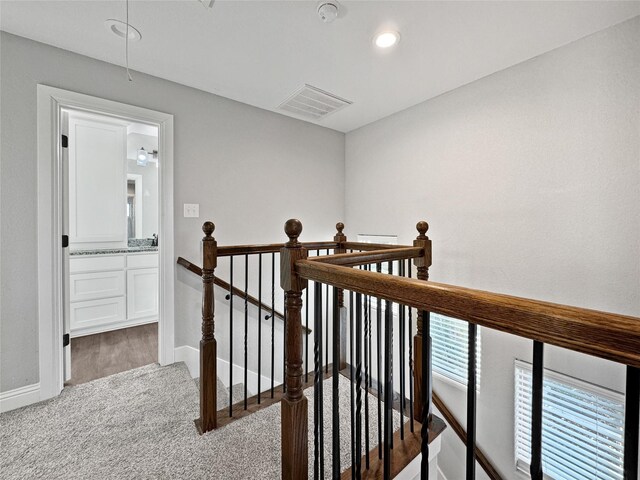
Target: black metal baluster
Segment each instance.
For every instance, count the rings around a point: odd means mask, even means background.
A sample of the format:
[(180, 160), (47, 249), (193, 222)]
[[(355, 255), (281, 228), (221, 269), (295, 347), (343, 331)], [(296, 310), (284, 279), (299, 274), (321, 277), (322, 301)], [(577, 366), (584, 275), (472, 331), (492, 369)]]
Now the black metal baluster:
[[(328, 363), (328, 344), (329, 346), (328, 339), (328, 326), (326, 323), (325, 325), (326, 332), (325, 337), (325, 344), (327, 347), (326, 351), (327, 349), (325, 360), (325, 367)], [(316, 250), (316, 256), (320, 256), (320, 249)], [(325, 373), (328, 373), (328, 368), (329, 367), (325, 368)], [(318, 298), (322, 299), (322, 295)], [(321, 308), (322, 307), (322, 303), (320, 303)], [(324, 316), (326, 313), (322, 315), (324, 319)]]
[[(404, 441), (404, 425), (405, 401), (405, 319), (405, 306), (398, 304), (399, 314), (399, 354), (400, 386), (400, 438)], [(398, 261), (398, 275), (403, 278), (404, 275), (404, 261)]]
[(533, 341), (533, 362), (532, 385), (531, 443), (531, 451), (530, 474), (532, 480), (543, 480), (542, 453), (543, 390), (543, 365), (544, 343), (537, 341)]
[(385, 337), (384, 346), (385, 381), (384, 396), (384, 403), (385, 407), (384, 414), (384, 446), (383, 467), (384, 479), (391, 479), (390, 457), (391, 446), (391, 440), (393, 436), (392, 425), (392, 382), (391, 378), (392, 360), (392, 351), (388, 348), (391, 344), (392, 326), (392, 307), (390, 301), (385, 301), (385, 318), (384, 333)]
[(468, 371), (467, 394), (467, 434), (466, 457), (466, 480), (475, 480), (475, 454), (476, 432), (476, 368), (477, 364), (476, 359), (476, 344), (477, 326), (472, 323), (468, 323)]
[[(410, 427), (410, 431), (414, 433), (414, 373), (413, 362), (412, 319), (412, 308), (408, 306), (408, 343), (409, 381), (409, 407)], [(412, 275), (411, 266), (411, 260), (407, 260), (407, 275), (410, 279)]]
[(354, 470), (355, 478), (361, 479), (362, 438), (361, 440), (362, 424), (361, 414), (362, 410), (362, 329), (362, 295), (358, 292), (356, 299), (357, 304), (355, 334), (355, 357), (356, 367), (355, 371), (356, 387), (355, 435), (355, 468)]
[(260, 253), (258, 257), (258, 314), (257, 318), (258, 324), (258, 387), (257, 389), (258, 399), (257, 401), (259, 405), (261, 402), (261, 360), (262, 326), (261, 328), (262, 322), (262, 253)]
[[(364, 355), (365, 375), (365, 397), (364, 401), (365, 407), (365, 464), (367, 471), (370, 467), (370, 456), (369, 452), (370, 448), (369, 441), (369, 403), (368, 398), (369, 392), (369, 388), (371, 384), (371, 374), (370, 370), (371, 360), (371, 331), (370, 308), (370, 297), (365, 295), (364, 314), (365, 342), (364, 347), (365, 351)], [(364, 269), (369, 270), (368, 265)]]
[[(382, 354), (382, 301), (378, 296), (377, 301), (377, 353), (377, 387), (378, 393), (377, 397), (378, 403), (378, 451), (379, 459), (383, 458), (382, 453), (383, 449), (379, 447), (383, 444), (382, 437), (383, 430), (382, 427), (382, 370), (381, 372), (382, 360), (381, 356)], [(381, 271), (381, 265), (379, 262), (376, 266), (376, 270), (379, 274)]]
[(423, 394), (422, 397), (422, 407), (421, 450), (421, 480), (429, 480), (429, 444), (428, 440), (429, 432), (429, 424), (431, 405), (431, 396), (430, 396), (432, 381), (432, 366), (431, 357), (432, 359), (430, 336), (430, 312), (422, 311), (422, 319), (423, 329), (421, 339), (422, 358), (421, 362), (422, 372), (422, 378), (421, 385)]
[(354, 384), (355, 380), (354, 357), (354, 321), (353, 310), (358, 308), (354, 303), (354, 292), (349, 292), (350, 305), (349, 312), (349, 345), (350, 389), (350, 395), (351, 407), (350, 411), (351, 419), (351, 440), (352, 479), (356, 479), (355, 472), (355, 457), (356, 453), (355, 442), (355, 389)]
[[(272, 253), (271, 276), (271, 398), (274, 399), (275, 358), (274, 338), (275, 322), (275, 253)], [(284, 380), (284, 374), (283, 377)]]
[(229, 306), (230, 310), (229, 315), (229, 355), (229, 416), (233, 417), (233, 401), (232, 397), (233, 391), (233, 296), (233, 263), (234, 257), (230, 255), (230, 283)]
[(319, 282), (314, 282), (314, 382), (314, 480), (324, 479), (324, 442), (322, 428), (323, 423), (322, 388), (323, 386), (322, 379), (322, 306), (321, 302), (322, 296), (322, 286)]
[[(370, 369), (368, 382), (368, 388), (373, 388), (372, 377), (372, 337), (371, 332), (372, 334), (371, 322), (372, 317), (371, 312), (372, 314), (371, 307), (371, 296), (367, 295), (366, 298), (366, 306), (368, 318), (369, 333), (368, 342), (369, 353), (368, 360), (368, 364)], [(366, 266), (367, 271), (371, 271), (371, 264)]]
[(247, 396), (248, 370), (248, 258), (249, 260), (248, 254), (245, 254), (245, 266), (244, 273), (245, 277), (244, 290), (244, 380), (244, 410), (247, 410), (247, 402), (248, 394)]
[[(332, 355), (333, 359), (332, 372), (333, 395), (332, 396), (332, 479), (339, 480), (341, 475), (340, 464), (340, 429), (339, 406), (339, 366), (336, 360), (339, 356), (339, 343), (333, 340), (332, 345)], [(338, 298), (338, 289), (333, 286), (333, 332), (338, 332), (340, 329), (339, 322), (340, 320)]]
[(325, 284), (325, 316), (326, 320), (325, 329), (325, 343), (326, 347), (325, 354), (326, 355), (325, 360), (325, 373), (329, 373), (329, 347), (330, 343), (329, 326), (330, 328), (329, 321), (329, 311), (330, 313), (329, 306), (329, 286)]
[[(393, 408), (393, 402), (394, 384), (393, 380), (394, 376), (393, 347), (394, 343), (393, 321), (393, 303), (387, 303), (386, 308), (390, 308), (391, 310), (389, 314), (391, 318), (389, 337), (389, 343), (385, 343), (385, 350), (389, 356), (390, 368), (388, 381), (391, 391), (390, 395), (391, 401), (388, 406), (385, 402), (385, 409), (389, 408), (389, 422), (390, 420), (389, 430), (391, 433), (389, 439), (390, 448), (394, 449), (393, 428), (393, 419), (391, 415)], [(387, 267), (389, 275), (393, 275), (393, 262), (388, 262)]]
[[(328, 374), (329, 370), (329, 351), (330, 339), (335, 337), (335, 330), (333, 329), (334, 323), (333, 321), (331, 324), (332, 329), (330, 333), (329, 317), (330, 313), (335, 316), (335, 312), (329, 309), (329, 305), (330, 293), (329, 285), (326, 285), (325, 307), (326, 321), (327, 319), (325, 335), (326, 351), (326, 365), (325, 370)], [(332, 359), (333, 363), (336, 363), (335, 349), (332, 349)], [(326, 257), (330, 254), (330, 250), (326, 248), (325, 253)]]
[(640, 369), (635, 367), (627, 366), (626, 371), (625, 415), (624, 440), (624, 480), (638, 480), (638, 475), (639, 423), (640, 391)]

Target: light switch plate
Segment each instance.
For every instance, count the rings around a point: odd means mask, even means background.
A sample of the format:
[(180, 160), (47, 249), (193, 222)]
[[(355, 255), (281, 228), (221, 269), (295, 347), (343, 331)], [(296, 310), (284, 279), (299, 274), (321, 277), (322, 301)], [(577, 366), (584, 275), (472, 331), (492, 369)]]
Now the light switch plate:
[(199, 216), (199, 204), (184, 204), (184, 217), (187, 218), (198, 218)]

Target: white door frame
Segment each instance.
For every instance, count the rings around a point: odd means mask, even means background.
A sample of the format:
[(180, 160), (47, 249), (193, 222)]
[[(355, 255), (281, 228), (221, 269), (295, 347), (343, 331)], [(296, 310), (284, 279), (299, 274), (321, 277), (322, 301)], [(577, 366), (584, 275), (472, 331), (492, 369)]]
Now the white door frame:
[(37, 89), (37, 176), (38, 276), (37, 280), (38, 314), (40, 401), (56, 396), (62, 391), (64, 384), (62, 334), (63, 330), (62, 233), (62, 193), (60, 120), (62, 108), (69, 108), (158, 125), (159, 155), (159, 195), (160, 199), (159, 228), (159, 266), (160, 282), (158, 359), (161, 365), (174, 363), (174, 284), (175, 276), (173, 222), (173, 115), (38, 84)]

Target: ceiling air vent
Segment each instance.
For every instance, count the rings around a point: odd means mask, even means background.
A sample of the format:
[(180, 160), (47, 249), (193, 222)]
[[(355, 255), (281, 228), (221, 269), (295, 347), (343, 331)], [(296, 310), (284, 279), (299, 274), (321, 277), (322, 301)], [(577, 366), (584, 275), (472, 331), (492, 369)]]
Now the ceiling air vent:
[(293, 94), (284, 102), (279, 107), (279, 108), (306, 118), (317, 120), (321, 119), (334, 112), (352, 104), (352, 102), (341, 98), (310, 85), (305, 84), (304, 86)]

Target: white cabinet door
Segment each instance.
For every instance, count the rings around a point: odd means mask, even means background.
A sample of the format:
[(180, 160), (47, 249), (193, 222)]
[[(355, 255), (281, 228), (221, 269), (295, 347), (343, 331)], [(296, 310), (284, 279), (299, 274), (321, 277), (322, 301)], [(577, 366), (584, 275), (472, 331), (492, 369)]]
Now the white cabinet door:
[(158, 272), (158, 268), (142, 268), (142, 269), (127, 270), (127, 319), (132, 319), (158, 316), (158, 283), (159, 277)]
[(110, 271), (70, 275), (70, 302), (91, 300), (125, 295), (125, 275), (123, 270), (118, 271)]
[(126, 219), (126, 126), (116, 121), (102, 120), (72, 116), (69, 120), (69, 223), (70, 243), (84, 248), (89, 243), (110, 246), (126, 245), (127, 238)]
[(70, 274), (108, 271), (113, 270), (124, 270), (125, 266), (125, 255), (122, 254), (118, 255), (108, 255), (86, 256), (75, 256), (70, 258)]
[(78, 302), (72, 302), (70, 308), (71, 328), (72, 336), (77, 336), (89, 333), (95, 333), (104, 329), (108, 330), (107, 325), (116, 324), (125, 320), (125, 300), (124, 296), (118, 297)]

